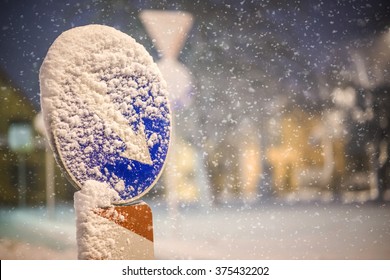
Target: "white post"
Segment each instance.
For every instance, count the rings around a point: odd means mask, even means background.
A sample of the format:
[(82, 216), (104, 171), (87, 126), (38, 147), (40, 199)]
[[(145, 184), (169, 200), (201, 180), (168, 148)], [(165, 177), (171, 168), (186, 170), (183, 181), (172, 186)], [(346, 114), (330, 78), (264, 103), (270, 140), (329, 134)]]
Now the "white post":
[(151, 207), (142, 201), (129, 205), (117, 206), (112, 203), (118, 198), (118, 194), (112, 189), (108, 188), (106, 183), (88, 180), (82, 189), (74, 194), (74, 204), (76, 212), (77, 224), (77, 233), (78, 255), (79, 259), (112, 260), (127, 259), (127, 260), (154, 259), (153, 231), (153, 221)]
[(42, 112), (39, 112), (34, 119), (34, 126), (37, 132), (41, 134), (44, 138), (45, 146), (45, 160), (46, 194), (46, 206), (47, 214), (50, 218), (54, 217), (55, 207), (55, 175), (54, 160), (48, 141), (47, 134), (44, 123)]
[[(178, 61), (179, 54), (183, 47), (193, 23), (193, 16), (187, 12), (179, 11), (145, 10), (140, 13), (140, 19), (147, 31), (149, 35), (153, 40), (158, 51), (161, 55), (161, 59), (157, 63), (162, 74), (167, 83), (169, 98), (174, 107), (180, 107), (188, 106), (190, 94), (192, 89), (192, 80), (190, 72), (183, 64)], [(180, 151), (176, 151), (175, 156), (169, 156), (167, 163), (168, 167), (166, 177), (166, 182), (168, 186), (168, 199), (170, 219), (176, 223), (179, 222), (178, 210), (179, 206), (179, 197), (177, 192), (176, 175), (175, 167), (177, 166), (172, 159), (177, 160), (180, 155)], [(175, 137), (172, 137), (172, 142), (174, 142), (174, 138), (181, 139), (180, 131), (175, 129)]]
[(55, 174), (54, 163), (54, 159), (49, 147), (48, 148), (46, 143), (45, 156), (45, 160), (46, 182), (46, 203), (47, 213), (50, 218), (54, 217), (55, 207)]

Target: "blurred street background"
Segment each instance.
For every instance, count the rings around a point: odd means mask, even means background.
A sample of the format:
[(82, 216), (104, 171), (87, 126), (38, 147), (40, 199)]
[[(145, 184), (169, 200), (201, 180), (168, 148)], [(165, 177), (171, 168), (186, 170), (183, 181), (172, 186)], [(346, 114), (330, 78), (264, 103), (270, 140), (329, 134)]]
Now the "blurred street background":
[(130, 35), (152, 54), (168, 84), (174, 125), (174, 135), (164, 174), (145, 199), (154, 210), (156, 258), (164, 259), (390, 259), (390, 3), (381, 0), (315, 1), (244, 1), (222, 0), (192, 1), (133, 1), (129, 0), (95, 1), (37, 1), (1, 1), (0, 9), (0, 259), (75, 259), (77, 255), (73, 197), (74, 189), (59, 170), (45, 139), (40, 108), (39, 69), (50, 45), (64, 31), (73, 27), (94, 23), (112, 26)]

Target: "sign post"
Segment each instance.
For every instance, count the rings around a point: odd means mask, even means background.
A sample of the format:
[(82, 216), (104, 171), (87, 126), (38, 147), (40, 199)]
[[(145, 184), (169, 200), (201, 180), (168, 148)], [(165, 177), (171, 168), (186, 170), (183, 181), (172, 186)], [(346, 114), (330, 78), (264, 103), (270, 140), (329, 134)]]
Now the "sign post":
[(153, 258), (153, 235), (152, 212), (149, 206), (139, 200), (144, 195), (154, 186), (161, 174), (167, 156), (171, 133), (171, 116), (167, 98), (167, 90), (166, 85), (157, 66), (146, 50), (131, 37), (113, 28), (100, 25), (89, 25), (71, 29), (61, 34), (50, 47), (40, 70), (41, 105), (50, 145), (58, 163), (71, 182), (79, 191), (75, 193), (75, 207), (77, 215), (77, 237), (80, 259), (138, 259)]
[[(140, 14), (140, 19), (153, 42), (160, 55), (160, 59), (157, 63), (162, 74), (167, 83), (169, 98), (173, 106), (176, 109), (175, 116), (185, 109), (190, 107), (194, 88), (193, 78), (188, 68), (184, 64), (180, 62), (179, 57), (194, 23), (194, 19), (193, 15), (185, 11), (151, 10), (143, 10)], [(195, 172), (193, 178), (186, 178), (177, 162), (186, 160), (183, 157), (184, 154), (180, 147), (185, 147), (180, 143), (186, 143), (185, 138), (182, 131), (179, 127), (175, 127), (175, 136), (171, 141), (178, 144), (168, 160), (166, 176), (166, 183), (168, 187), (168, 198), (170, 213), (173, 219), (177, 220), (177, 213), (181, 196), (178, 186), (183, 187), (179, 178), (183, 178), (199, 190), (199, 202), (206, 211), (211, 203), (205, 167), (201, 159), (203, 151), (195, 148), (198, 155), (193, 159)], [(190, 188), (185, 188), (188, 194)]]
[[(53, 218), (55, 213), (55, 178), (54, 159), (47, 141), (45, 141), (45, 162), (46, 184), (46, 207), (49, 218)], [(47, 139), (46, 134), (42, 113), (40, 112), (34, 117), (34, 127), (41, 135)]]

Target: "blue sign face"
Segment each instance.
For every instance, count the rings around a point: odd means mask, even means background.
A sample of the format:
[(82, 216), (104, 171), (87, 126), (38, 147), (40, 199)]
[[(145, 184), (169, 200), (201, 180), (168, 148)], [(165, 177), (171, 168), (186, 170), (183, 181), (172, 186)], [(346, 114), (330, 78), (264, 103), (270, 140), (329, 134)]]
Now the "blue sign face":
[(170, 110), (168, 105), (166, 86), (157, 67), (146, 50), (128, 35), (109, 27), (98, 25), (91, 25), (72, 29), (61, 34), (50, 48), (40, 70), (41, 98), (42, 110), (51, 145), (58, 161), (76, 187), (81, 188), (87, 180), (103, 182), (118, 192), (120, 200), (115, 203), (128, 203), (141, 197), (154, 185), (162, 171), (167, 154), (170, 140), (171, 126)]

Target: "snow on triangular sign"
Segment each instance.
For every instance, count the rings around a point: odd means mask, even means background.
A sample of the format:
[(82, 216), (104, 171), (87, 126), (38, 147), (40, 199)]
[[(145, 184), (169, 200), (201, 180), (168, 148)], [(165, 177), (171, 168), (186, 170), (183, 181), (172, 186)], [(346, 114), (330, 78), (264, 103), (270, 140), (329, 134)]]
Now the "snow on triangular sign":
[(165, 58), (177, 58), (182, 48), (188, 33), (193, 23), (193, 16), (187, 12), (177, 11), (146, 10), (145, 10), (140, 13), (140, 18), (148, 33), (154, 42), (157, 48)]

